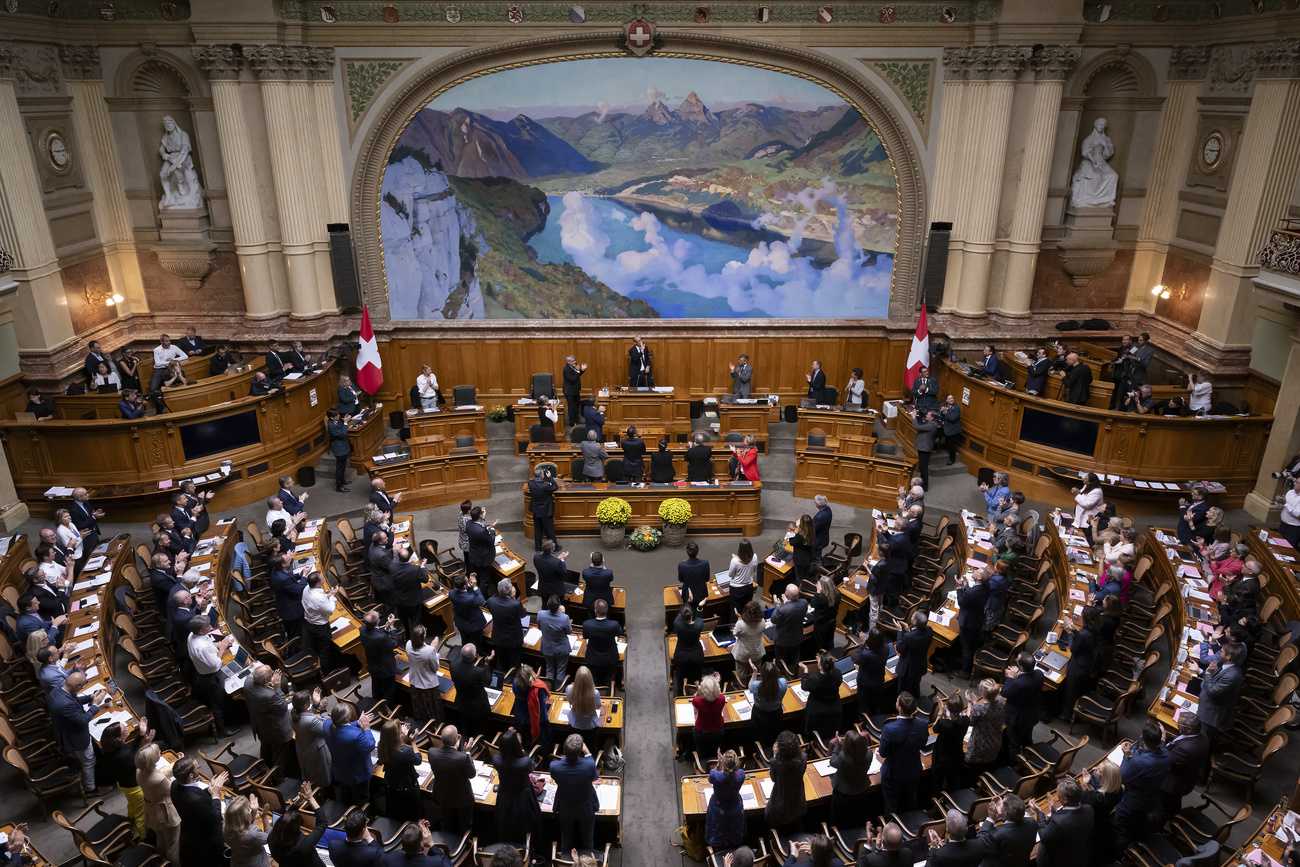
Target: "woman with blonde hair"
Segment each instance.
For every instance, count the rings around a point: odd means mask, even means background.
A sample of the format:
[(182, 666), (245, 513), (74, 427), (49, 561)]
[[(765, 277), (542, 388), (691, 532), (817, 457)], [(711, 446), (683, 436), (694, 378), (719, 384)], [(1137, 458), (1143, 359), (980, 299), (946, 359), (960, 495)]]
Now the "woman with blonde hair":
[(1000, 695), (1000, 685), (995, 681), (986, 678), (978, 683), (978, 691), (966, 691), (968, 706), (967, 714), (971, 727), (965, 757), (968, 768), (975, 777), (994, 766), (1002, 747), (1002, 732), (1005, 714), (1005, 700)]
[(41, 664), (36, 656), (39, 651), (51, 644), (48, 634), (46, 630), (37, 630), (28, 635), (25, 650), (25, 656), (32, 665), (38, 677), (40, 672)]
[(715, 849), (730, 849), (742, 845), (745, 839), (746, 825), (743, 803), (740, 791), (746, 775), (734, 750), (729, 750), (724, 753), (716, 750), (713, 754), (700, 756), (702, 760), (717, 756), (717, 765), (708, 775), (712, 791), (706, 815), (705, 838), (706, 844)]
[(736, 465), (733, 480), (747, 480), (751, 482), (756, 482), (760, 480), (759, 472), (757, 468), (757, 456), (756, 441), (753, 435), (746, 435), (744, 439), (743, 448), (731, 444), (730, 449), (736, 460)]
[(1122, 775), (1119, 767), (1111, 761), (1104, 761), (1094, 771), (1084, 770), (1080, 777), (1080, 782), (1083, 788), (1082, 803), (1093, 807), (1094, 823), (1088, 862), (1095, 867), (1112, 863), (1119, 855), (1114, 842), (1114, 811), (1123, 795)]
[(702, 761), (707, 761), (717, 753), (722, 743), (723, 710), (726, 702), (721, 692), (721, 675), (716, 672), (711, 672), (700, 679), (696, 694), (690, 699), (695, 712), (693, 732), (695, 750)]
[(179, 834), (180, 818), (173, 804), (171, 796), (172, 767), (169, 763), (160, 771), (158, 767), (161, 751), (157, 744), (151, 743), (139, 747), (134, 756), (138, 784), (144, 797), (146, 826), (155, 833), (157, 840), (156, 847), (174, 864), (179, 864)]
[(591, 670), (586, 666), (580, 666), (575, 673), (573, 682), (566, 688), (566, 699), (569, 705), (567, 719), (569, 725), (581, 734), (589, 749), (595, 752), (596, 733), (604, 713), (603, 699), (595, 686)]
[[(58, 509), (55, 514), (57, 524), (55, 530), (57, 539), (67, 550), (65, 554), (65, 561), (74, 562), (81, 559), (83, 554), (82, 539), (89, 534), (90, 530), (82, 531), (73, 524), (70, 511), (66, 509)], [(74, 579), (79, 577), (80, 567), (74, 567)]]
[(835, 644), (835, 626), (840, 603), (840, 594), (833, 579), (828, 575), (823, 575), (817, 581), (817, 589), (810, 603), (813, 619), (813, 639), (817, 651), (833, 651)]
[(734, 643), (731, 648), (732, 655), (736, 662), (737, 675), (740, 682), (745, 683), (754, 673), (757, 665), (764, 655), (763, 636), (764, 625), (762, 604), (758, 601), (752, 599), (740, 610), (738, 619), (733, 628)]
[(240, 795), (235, 796), (227, 803), (223, 821), (223, 837), (231, 852), (230, 867), (270, 867), (270, 859), (265, 847), (269, 835), (253, 823), (255, 813), (260, 809), (256, 795), (252, 794), (247, 797)]

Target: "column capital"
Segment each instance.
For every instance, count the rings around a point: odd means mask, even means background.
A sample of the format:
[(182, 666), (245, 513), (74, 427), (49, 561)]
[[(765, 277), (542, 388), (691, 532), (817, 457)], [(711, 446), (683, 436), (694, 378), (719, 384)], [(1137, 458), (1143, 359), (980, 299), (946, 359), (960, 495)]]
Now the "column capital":
[(1300, 39), (1285, 39), (1260, 44), (1254, 47), (1250, 57), (1254, 70), (1256, 79), (1287, 79), (1300, 78)]
[(977, 47), (971, 46), (959, 46), (944, 49), (943, 56), (943, 64), (945, 80), (952, 81), (962, 81), (966, 80), (974, 63), (974, 53)]
[(102, 67), (99, 48), (93, 45), (62, 45), (58, 50), (60, 60), (65, 78), (73, 80), (102, 80)]
[(1168, 79), (1172, 81), (1191, 81), (1200, 80), (1206, 77), (1210, 56), (1210, 46), (1198, 45), (1173, 46), (1168, 66)]
[(0, 42), (0, 79), (12, 79), (17, 77), (19, 67), (23, 62), (23, 58), (14, 42)]
[(244, 62), (244, 56), (235, 52), (232, 45), (191, 45), (191, 52), (197, 64), (210, 80), (230, 81), (238, 79)]
[(1029, 46), (1010, 46), (996, 45), (976, 48), (975, 60), (968, 74), (968, 80), (1013, 80), (1017, 78), (1030, 60), (1033, 49)]
[(311, 79), (318, 81), (332, 81), (334, 73), (335, 53), (334, 48), (309, 46), (307, 50), (308, 71)]
[(1064, 80), (1081, 56), (1081, 48), (1076, 45), (1043, 45), (1034, 49), (1030, 62), (1038, 80)]
[(311, 61), (308, 46), (271, 45), (244, 46), (244, 54), (259, 81), (307, 80), (311, 78)]

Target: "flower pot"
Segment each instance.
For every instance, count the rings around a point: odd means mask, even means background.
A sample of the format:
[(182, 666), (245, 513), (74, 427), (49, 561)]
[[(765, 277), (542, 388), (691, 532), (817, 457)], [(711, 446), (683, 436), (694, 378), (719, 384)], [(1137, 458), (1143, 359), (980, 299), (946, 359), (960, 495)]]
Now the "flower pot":
[(613, 550), (621, 548), (624, 543), (626, 531), (626, 524), (601, 524), (601, 535), (602, 543), (606, 549)]
[(662, 542), (665, 546), (673, 548), (680, 548), (685, 544), (687, 534), (688, 524), (678, 524), (663, 522), (663, 537)]

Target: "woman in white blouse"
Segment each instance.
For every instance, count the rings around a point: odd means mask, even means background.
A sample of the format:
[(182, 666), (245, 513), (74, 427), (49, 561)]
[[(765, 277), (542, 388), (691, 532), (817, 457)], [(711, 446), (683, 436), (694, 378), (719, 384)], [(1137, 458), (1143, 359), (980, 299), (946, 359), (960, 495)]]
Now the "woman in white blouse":
[(1190, 397), (1188, 403), (1189, 408), (1194, 412), (1209, 412), (1211, 405), (1211, 399), (1213, 387), (1208, 374), (1203, 371), (1194, 371), (1189, 378)]
[(1126, 527), (1117, 532), (1108, 530), (1108, 537), (1103, 546), (1104, 561), (1109, 565), (1118, 564), (1122, 556), (1135, 557), (1135, 543), (1138, 531), (1131, 527)]
[(57, 539), (67, 550), (66, 559), (75, 561), (80, 559), (83, 555), (82, 540), (84, 536), (89, 534), (89, 529), (84, 533), (73, 524), (69, 510), (65, 509), (56, 510), (55, 518), (58, 523), (55, 529)]
[(445, 718), (439, 681), (439, 647), (442, 639), (436, 635), (431, 641), (427, 639), (427, 630), (422, 626), (416, 626), (411, 632), (411, 636), (406, 645), (406, 651), (410, 667), (409, 672), (414, 717), (421, 722), (431, 720), (442, 722)]
[(93, 388), (104, 393), (120, 391), (122, 385), (120, 377), (117, 371), (104, 362), (100, 362), (97, 366), (97, 371), (91, 382)]
[(739, 619), (740, 613), (748, 602), (753, 598), (755, 580), (759, 561), (753, 550), (751, 542), (747, 539), (742, 539), (735, 554), (731, 558), (727, 574), (730, 604), (736, 619)]
[(849, 381), (845, 388), (845, 404), (861, 406), (865, 404), (866, 400), (865, 384), (863, 380), (863, 373), (861, 368), (854, 368)]
[(1089, 523), (1089, 519), (1100, 512), (1104, 498), (1104, 493), (1098, 477), (1095, 473), (1089, 473), (1086, 478), (1082, 487), (1071, 488), (1076, 500), (1076, 507), (1073, 526), (1083, 532), (1087, 538), (1090, 545), (1095, 544)]
[(433, 373), (430, 365), (424, 363), (421, 374), (417, 378), (417, 388), (421, 403), (421, 410), (435, 410), (437, 406), (438, 381)]
[(736, 662), (737, 677), (741, 683), (747, 683), (757, 670), (757, 666), (764, 656), (763, 635), (764, 625), (762, 604), (757, 600), (751, 599), (741, 611), (738, 619), (733, 628), (733, 634), (736, 639), (730, 650)]

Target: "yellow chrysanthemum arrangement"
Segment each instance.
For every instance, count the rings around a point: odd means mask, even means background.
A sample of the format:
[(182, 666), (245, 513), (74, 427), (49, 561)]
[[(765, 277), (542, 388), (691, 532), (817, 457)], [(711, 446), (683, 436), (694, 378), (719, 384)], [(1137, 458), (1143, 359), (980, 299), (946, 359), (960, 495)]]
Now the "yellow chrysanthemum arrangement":
[(605, 499), (598, 505), (597, 516), (599, 523), (603, 525), (622, 525), (626, 524), (631, 514), (631, 507), (629, 502), (621, 498), (615, 497), (610, 497)]
[(659, 507), (658, 514), (664, 521), (670, 524), (680, 525), (688, 523), (692, 516), (692, 511), (689, 502), (682, 498), (670, 498), (663, 501)]

